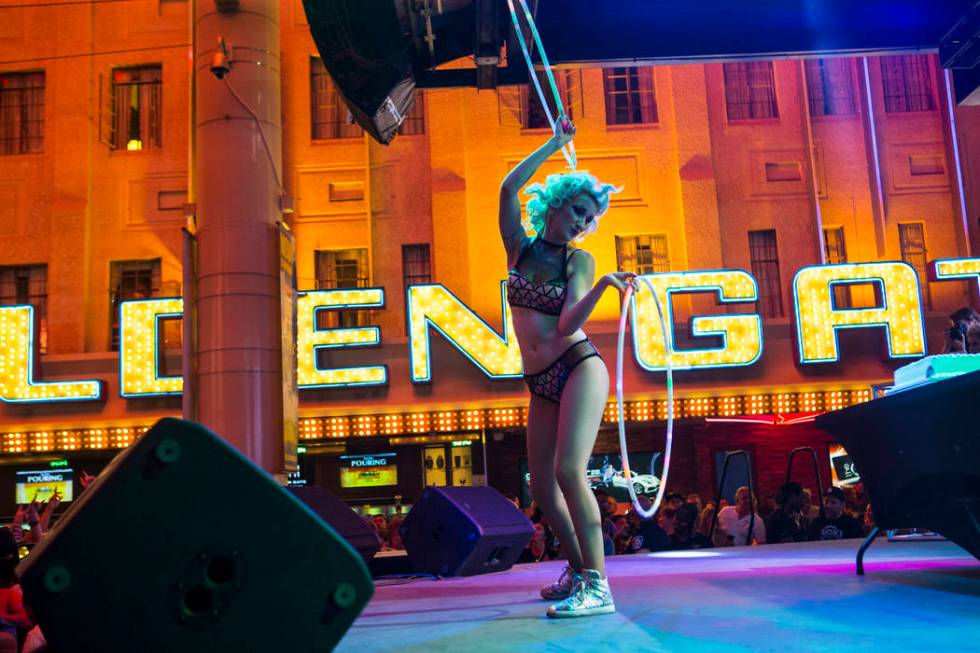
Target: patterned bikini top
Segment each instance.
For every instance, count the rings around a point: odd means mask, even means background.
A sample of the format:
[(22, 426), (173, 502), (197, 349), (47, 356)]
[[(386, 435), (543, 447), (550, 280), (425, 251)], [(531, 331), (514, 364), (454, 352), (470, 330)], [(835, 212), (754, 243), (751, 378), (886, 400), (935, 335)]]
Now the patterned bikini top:
[[(555, 245), (537, 237), (524, 247), (513, 269), (510, 270), (507, 282), (507, 298), (510, 306), (528, 308), (548, 315), (559, 316), (565, 300), (567, 288), (567, 276), (566, 269), (568, 257), (568, 245)], [(550, 278), (549, 281), (538, 283), (531, 280), (525, 273), (520, 270), (522, 262), (526, 262), (525, 269), (535, 278)]]

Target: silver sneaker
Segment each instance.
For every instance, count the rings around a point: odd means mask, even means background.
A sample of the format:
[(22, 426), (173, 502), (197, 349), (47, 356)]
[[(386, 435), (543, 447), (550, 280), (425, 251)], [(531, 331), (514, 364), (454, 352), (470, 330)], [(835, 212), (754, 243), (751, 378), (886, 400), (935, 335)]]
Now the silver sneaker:
[(570, 565), (566, 565), (558, 580), (541, 588), (540, 594), (543, 599), (554, 601), (565, 599), (570, 595), (575, 584), (580, 576)]
[(548, 617), (559, 618), (579, 617), (611, 613), (615, 611), (615, 607), (609, 586), (607, 578), (602, 577), (598, 571), (585, 569), (567, 598), (549, 607), (547, 613)]

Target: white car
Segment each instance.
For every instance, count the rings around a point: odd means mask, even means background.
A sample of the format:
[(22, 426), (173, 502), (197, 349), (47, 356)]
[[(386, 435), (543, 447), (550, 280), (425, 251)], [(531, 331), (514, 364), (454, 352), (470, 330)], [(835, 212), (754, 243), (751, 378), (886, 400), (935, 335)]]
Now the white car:
[[(646, 474), (632, 474), (631, 477), (633, 488), (636, 494), (651, 494), (657, 492), (660, 484), (660, 479), (654, 475)], [(616, 488), (627, 489), (627, 481), (622, 471), (616, 471), (613, 475), (611, 482), (609, 486)]]

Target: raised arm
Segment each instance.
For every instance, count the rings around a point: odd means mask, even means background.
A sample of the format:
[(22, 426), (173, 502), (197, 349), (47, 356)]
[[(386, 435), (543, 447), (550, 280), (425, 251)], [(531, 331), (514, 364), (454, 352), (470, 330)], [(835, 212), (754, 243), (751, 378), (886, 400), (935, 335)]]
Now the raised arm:
[(594, 259), (590, 253), (584, 250), (576, 250), (568, 259), (568, 282), (565, 301), (558, 321), (557, 330), (560, 336), (570, 336), (583, 326), (606, 289), (612, 286), (624, 292), (627, 285), (636, 275), (630, 272), (617, 272), (606, 274), (594, 285), (595, 266)]
[(559, 150), (575, 136), (575, 126), (569, 121), (557, 121), (554, 135), (534, 152), (518, 164), (503, 180), (500, 191), (499, 222), (500, 233), (508, 258), (508, 265), (513, 264), (519, 255), (521, 246), (526, 236), (521, 221), (521, 207), (518, 194), (545, 161)]

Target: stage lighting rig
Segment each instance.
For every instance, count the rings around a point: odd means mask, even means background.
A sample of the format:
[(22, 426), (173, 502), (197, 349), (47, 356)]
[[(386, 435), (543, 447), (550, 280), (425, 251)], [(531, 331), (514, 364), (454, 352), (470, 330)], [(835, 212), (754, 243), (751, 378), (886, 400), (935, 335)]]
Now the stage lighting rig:
[[(472, 86), (485, 89), (495, 88), (499, 84), (524, 82), (527, 78), (527, 67), (519, 61), (500, 68), (502, 47), (511, 36), (505, 0), (303, 0), (311, 32), (323, 62), (357, 123), (379, 142), (388, 143), (411, 108), (417, 87)], [(441, 64), (472, 57), (473, 66), (438, 69)]]

